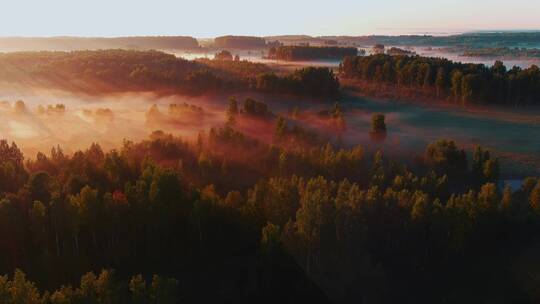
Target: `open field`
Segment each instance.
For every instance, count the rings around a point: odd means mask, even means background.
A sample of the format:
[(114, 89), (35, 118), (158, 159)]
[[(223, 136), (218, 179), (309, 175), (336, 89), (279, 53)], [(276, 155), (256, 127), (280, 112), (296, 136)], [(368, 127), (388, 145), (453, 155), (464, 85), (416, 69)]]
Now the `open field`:
[(368, 141), (369, 137), (365, 131), (369, 128), (371, 113), (376, 112), (385, 113), (389, 130), (388, 137), (382, 146), (389, 154), (410, 156), (410, 153), (422, 153), (425, 146), (429, 143), (441, 138), (453, 139), (461, 145), (469, 148), (478, 145), (491, 149), (497, 156), (501, 157), (503, 172), (509, 176), (536, 175), (540, 170), (540, 115), (538, 109), (529, 110), (489, 109), (466, 109), (449, 106), (429, 106), (410, 103), (386, 101), (376, 101), (360, 97), (349, 96), (344, 99), (343, 105), (350, 130), (345, 138), (349, 141)]

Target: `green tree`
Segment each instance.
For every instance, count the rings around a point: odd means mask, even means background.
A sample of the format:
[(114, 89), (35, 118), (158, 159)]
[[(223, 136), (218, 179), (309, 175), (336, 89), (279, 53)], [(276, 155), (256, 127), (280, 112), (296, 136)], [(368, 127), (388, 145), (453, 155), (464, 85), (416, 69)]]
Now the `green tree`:
[(47, 228), (48, 220), (47, 211), (46, 207), (39, 201), (34, 201), (33, 205), (29, 212), (32, 236), (35, 242), (36, 248), (38, 252), (43, 249), (42, 255), (47, 255), (47, 235), (48, 237)]
[(507, 210), (513, 207), (513, 192), (510, 186), (506, 185), (503, 191), (503, 193), (501, 201), (501, 205), (504, 210)]
[(32, 196), (32, 200), (39, 201), (49, 204), (52, 187), (52, 180), (50, 176), (45, 172), (38, 172), (33, 174), (29, 182), (29, 190)]
[(129, 289), (131, 293), (131, 300), (133, 304), (144, 304), (149, 303), (149, 296), (146, 283), (142, 276), (143, 275), (138, 274), (140, 275), (133, 276), (130, 281), (129, 284)]
[(157, 275), (154, 275), (152, 280), (150, 293), (151, 295), (151, 304), (174, 304), (178, 303), (179, 299), (179, 291), (178, 287), (179, 284), (177, 280), (168, 278), (164, 278)]
[(538, 214), (540, 214), (540, 180), (532, 190), (529, 197), (529, 200), (531, 208)]
[(78, 195), (71, 198), (72, 202), (71, 202), (73, 206), (78, 206), (80, 210), (81, 218), (82, 223), (88, 227), (91, 232), (94, 247), (96, 250), (98, 245), (97, 232), (100, 227), (100, 222), (103, 217), (104, 213), (104, 207), (103, 202), (99, 199), (97, 190), (95, 190), (88, 186), (84, 186)]
[(478, 199), (480, 207), (484, 210), (493, 210), (498, 207), (498, 205), (500, 201), (496, 185), (492, 183), (489, 183), (482, 185), (478, 194)]
[(178, 174), (174, 170), (170, 169), (166, 169), (164, 170), (156, 170), (152, 178), (149, 195), (150, 201), (155, 204), (160, 204), (169, 205), (181, 199), (182, 195), (181, 186), (179, 180)]
[(269, 222), (262, 230), (261, 244), (262, 248), (266, 253), (271, 254), (280, 247), (280, 242), (281, 235), (279, 226), (273, 224)]
[(26, 275), (21, 271), (17, 269), (15, 272), (9, 288), (11, 300), (5, 303), (22, 304), (42, 304), (40, 294), (38, 290), (32, 282), (26, 280)]
[(371, 132), (376, 133), (382, 133), (386, 132), (387, 128), (386, 130), (385, 118), (384, 114), (378, 113), (372, 115), (371, 124)]
[(81, 277), (80, 284), (80, 295), (82, 303), (87, 303), (91, 304), (98, 303), (97, 278), (93, 271), (85, 274)]
[(238, 191), (229, 191), (225, 199), (225, 205), (232, 208), (238, 208), (242, 205), (243, 199), (242, 194)]
[(126, 301), (124, 290), (124, 286), (117, 280), (116, 275), (114, 270), (102, 270), (100, 274), (95, 281), (95, 285), (98, 299), (98, 303), (103, 304), (109, 304), (122, 303)]
[(277, 120), (275, 129), (274, 134), (274, 141), (277, 142), (281, 142), (284, 138), (286, 134), (287, 130), (287, 124), (286, 120), (283, 117), (279, 116)]
[(451, 179), (465, 174), (467, 169), (467, 158), (464, 150), (458, 148), (454, 141), (444, 140), (440, 140), (431, 144), (426, 148), (425, 159), (426, 164), (440, 175), (448, 175)]
[(427, 195), (422, 193), (416, 193), (414, 202), (413, 206), (411, 210), (411, 218), (416, 221), (425, 220), (430, 216), (430, 204), (429, 199)]
[(14, 192), (21, 188), (28, 178), (28, 174), (25, 169), (23, 162), (24, 158), (22, 153), (14, 142), (10, 146), (6, 140), (0, 140), (0, 191), (5, 192), (7, 191)]
[(462, 96), (462, 83), (463, 75), (462, 71), (454, 70), (451, 75), (451, 92), (455, 102), (458, 102)]
[(441, 98), (441, 94), (444, 93), (447, 86), (446, 73), (445, 69), (442, 67), (440, 67), (437, 71), (435, 83), (436, 89), (437, 93), (436, 91), (437, 98)]
[(315, 261), (320, 268), (320, 250), (323, 230), (333, 222), (334, 210), (333, 200), (331, 196), (331, 189), (332, 185), (322, 177), (309, 180), (306, 185), (301, 194), (300, 203), (300, 207), (297, 212), (296, 217), (297, 230), (305, 242), (306, 246), (306, 271), (310, 274), (310, 268), (313, 252), (316, 252)]
[(483, 170), (483, 174), (486, 181), (491, 182), (497, 182), (499, 179), (500, 172), (500, 168), (499, 163), (497, 159), (489, 159), (484, 163)]
[(483, 93), (481, 90), (481, 80), (479, 75), (473, 74), (467, 74), (462, 77), (461, 82), (461, 92), (460, 90), (462, 100), (462, 104), (465, 105), (470, 102), (474, 102), (483, 101), (481, 94)]
[(237, 118), (239, 112), (237, 99), (233, 97), (230, 97), (228, 102), (228, 106), (226, 114), (227, 114), (227, 123), (233, 126), (236, 124)]

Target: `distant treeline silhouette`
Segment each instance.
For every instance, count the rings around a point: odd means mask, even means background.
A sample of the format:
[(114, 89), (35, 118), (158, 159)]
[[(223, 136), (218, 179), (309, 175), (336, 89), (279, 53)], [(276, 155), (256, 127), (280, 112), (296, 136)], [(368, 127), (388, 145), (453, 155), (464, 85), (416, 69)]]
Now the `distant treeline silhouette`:
[(84, 50), (111, 49), (119, 48), (144, 50), (157, 49), (191, 50), (199, 48), (199, 43), (195, 38), (187, 36), (135, 36), (131, 37), (94, 37), (90, 38), (84, 37), (0, 37), (0, 49), (3, 51), (29, 51), (42, 50), (55, 51)]
[(498, 47), (491, 48), (472, 48), (464, 50), (463, 55), (464, 56), (479, 57), (498, 58), (540, 58), (540, 49), (534, 48), (520, 48)]
[(226, 36), (216, 37), (214, 40), (214, 47), (222, 48), (245, 49), (258, 48), (262, 48), (266, 47), (266, 43), (265, 39), (260, 37), (244, 36), (235, 36), (230, 35)]
[(355, 56), (358, 54), (358, 50), (353, 47), (324, 47), (302, 46), (280, 46), (271, 48), (269, 51), (268, 57), (274, 59), (293, 61), (298, 60), (311, 60), (334, 59), (342, 59), (347, 56)]

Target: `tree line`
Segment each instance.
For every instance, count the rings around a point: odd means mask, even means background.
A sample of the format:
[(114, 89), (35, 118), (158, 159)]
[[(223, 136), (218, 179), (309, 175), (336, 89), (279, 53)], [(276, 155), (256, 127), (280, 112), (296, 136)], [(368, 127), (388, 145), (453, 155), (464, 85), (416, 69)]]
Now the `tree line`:
[(416, 56), (392, 56), (379, 54), (365, 57), (346, 57), (340, 65), (340, 75), (345, 78), (356, 79), (376, 86), (375, 91), (381, 91), (388, 90), (388, 86), (398, 90), (398, 97), (412, 91), (417, 95), (443, 100), (448, 100), (460, 104), (474, 103), (479, 104), (496, 104), (518, 106), (538, 105), (540, 94), (540, 69), (535, 65), (525, 69), (515, 66), (508, 70), (501, 61), (496, 61), (493, 66), (489, 67), (482, 64), (467, 64), (455, 62), (442, 58), (432, 58)]
[[(157, 51), (109, 50), (97, 51), (49, 52), (25, 52), (0, 54), (0, 81), (7, 83), (16, 83), (26, 85), (52, 87), (72, 91), (99, 94), (112, 92), (151, 91), (170, 93), (200, 94), (208, 92), (228, 92), (242, 90), (267, 91), (283, 94), (302, 94), (313, 95), (336, 94), (339, 87), (336, 77), (327, 68), (305, 68), (289, 73), (276, 74), (268, 67), (264, 65), (245, 61), (204, 60), (190, 61)], [(262, 83), (259, 79), (266, 79)]]
[(337, 96), (340, 92), (339, 90), (340, 86), (338, 78), (334, 74), (332, 70), (328, 68), (318, 67), (308, 67), (299, 69), (291, 73), (282, 76), (272, 73), (258, 75), (255, 79), (252, 79), (251, 86), (256, 88), (261, 91), (272, 93), (282, 93), (303, 95), (319, 97), (322, 96)]
[(279, 46), (270, 48), (268, 55), (268, 58), (273, 59), (290, 61), (311, 60), (338, 59), (340, 60), (347, 56), (355, 56), (359, 53), (356, 47), (335, 47), (327, 46), (323, 47), (303, 46)]
[(484, 48), (468, 48), (463, 51), (463, 56), (477, 57), (500, 58), (540, 58), (540, 49), (532, 48), (522, 48), (514, 47), (516, 48), (504, 47), (486, 47)]
[(245, 36), (235, 36), (229, 35), (227, 36), (216, 37), (214, 40), (214, 47), (221, 48), (244, 49), (255, 49), (262, 48), (266, 47), (266, 41), (263, 37)]
[(30, 304), (53, 304), (76, 303), (136, 303), (170, 304), (179, 303), (181, 299), (178, 293), (178, 280), (167, 278), (154, 275), (148, 283), (142, 275), (133, 276), (127, 282), (120, 279), (114, 270), (103, 270), (97, 275), (92, 272), (88, 272), (82, 276), (78, 287), (64, 286), (52, 292), (47, 291), (41, 292), (32, 281), (28, 280), (22, 271), (16, 270), (11, 280), (7, 275), (0, 276), (0, 299), (2, 303), (9, 304), (21, 303)]

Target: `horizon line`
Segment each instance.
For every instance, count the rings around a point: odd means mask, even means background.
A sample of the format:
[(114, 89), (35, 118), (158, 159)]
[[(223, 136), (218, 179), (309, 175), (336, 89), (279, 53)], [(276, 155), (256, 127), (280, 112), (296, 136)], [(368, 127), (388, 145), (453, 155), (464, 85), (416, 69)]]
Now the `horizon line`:
[[(438, 37), (472, 34), (505, 33), (531, 33), (540, 32), (540, 28), (534, 29), (465, 29), (455, 30), (449, 29), (443, 30), (415, 28), (404, 29), (403, 32), (389, 33), (379, 33), (375, 32), (368, 34), (337, 34), (315, 35), (295, 33), (264, 35), (230, 34), (211, 36), (200, 36), (181, 34), (162, 34), (126, 35), (118, 35), (110, 36), (106, 35), (102, 36), (84, 35), (43, 35), (0, 35), (0, 38), (25, 38), (29, 39), (36, 38), (81, 38), (85, 39), (100, 38), (127, 38), (150, 37), (189, 37), (197, 39), (213, 39), (218, 37), (229, 36), (259, 37), (263, 38), (268, 37), (293, 36), (303, 36), (312, 38), (329, 37), (359, 37), (382, 36), (440, 36)], [(382, 28), (383, 31), (391, 31), (395, 28)]]

